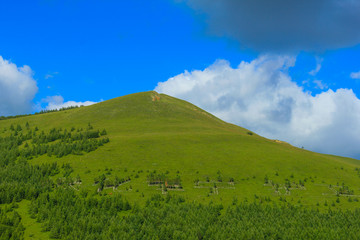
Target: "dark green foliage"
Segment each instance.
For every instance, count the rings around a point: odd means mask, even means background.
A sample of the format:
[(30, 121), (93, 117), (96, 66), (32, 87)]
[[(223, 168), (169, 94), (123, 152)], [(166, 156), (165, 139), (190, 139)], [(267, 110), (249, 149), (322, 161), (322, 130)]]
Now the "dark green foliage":
[(119, 195), (109, 196), (105, 196), (100, 198), (90, 197), (84, 197), (76, 195), (75, 191), (69, 189), (57, 188), (53, 195), (43, 194), (35, 201), (33, 201), (30, 207), (30, 213), (33, 218), (42, 223), (42, 227), (44, 231), (50, 231), (50, 238), (73, 239), (111, 239), (107, 237), (109, 233), (114, 233), (113, 228), (123, 220), (117, 214), (117, 213), (131, 209), (130, 204)]
[[(12, 135), (5, 137), (0, 137), (0, 166), (5, 165), (10, 161), (15, 161), (16, 158), (20, 156), (27, 159), (31, 159), (40, 155), (46, 154), (50, 156), (62, 157), (70, 154), (79, 155), (83, 154), (83, 151), (87, 153), (95, 150), (99, 147), (109, 142), (109, 138), (105, 137), (100, 138), (100, 134), (99, 130), (95, 130), (80, 132), (73, 134), (70, 131), (53, 128), (46, 134), (43, 130), (38, 135), (36, 129), (34, 131), (30, 130), (25, 133), (21, 130), (17, 130), (21, 128), (19, 124), (16, 130), (14, 129)], [(24, 142), (24, 148), (18, 148), (23, 144)]]
[(52, 186), (52, 181), (48, 178), (58, 173), (58, 168), (56, 164), (31, 165), (24, 159), (27, 155), (23, 153), (30, 150), (28, 148), (20, 149), (19, 146), (25, 141), (31, 138), (31, 134), (21, 134), (17, 136), (11, 135), (7, 137), (0, 137), (0, 203), (10, 203), (13, 201), (20, 201), (23, 199), (32, 199), (37, 197), (42, 192), (50, 191)]
[(354, 193), (355, 192), (343, 183), (339, 190), (336, 192), (339, 194), (349, 195), (353, 195)]
[(74, 239), (295, 239), (356, 239), (360, 230), (359, 210), (344, 212), (340, 210), (321, 213), (320, 211), (303, 209), (286, 204), (281, 206), (275, 205), (264, 205), (253, 203), (238, 203), (234, 200), (233, 205), (224, 210), (222, 205), (188, 203), (181, 197), (174, 197), (168, 194), (164, 197), (160, 195), (155, 195), (148, 200), (145, 207), (133, 206), (132, 211), (125, 214), (118, 214), (131, 209), (130, 205), (120, 195), (106, 196), (99, 198), (78, 196), (75, 192), (69, 189), (57, 189), (53, 195), (44, 194), (31, 204), (31, 215), (43, 224), (43, 229), (50, 232), (51, 238)]
[(125, 177), (117, 177), (119, 176), (111, 177), (113, 176), (106, 177), (105, 174), (102, 174), (94, 179), (94, 183), (98, 185), (99, 187), (98, 186), (99, 191), (103, 190), (104, 187), (117, 187), (122, 184), (130, 181), (131, 179), (129, 176)]
[(63, 130), (54, 128), (47, 134), (42, 131), (39, 135), (35, 133), (29, 137), (32, 139), (32, 145), (29, 149), (23, 150), (22, 155), (27, 158), (40, 155), (46, 154), (50, 156), (62, 157), (71, 154), (78, 155), (82, 155), (84, 151), (87, 153), (96, 150), (100, 146), (110, 141), (107, 137), (103, 138), (99, 138), (100, 134), (99, 130), (95, 130), (79, 131), (76, 133), (71, 133), (74, 131)]
[(12, 209), (6, 209), (0, 208), (0, 239), (3, 240), (13, 240), (24, 239), (23, 237), (24, 233), (24, 229), (25, 229), (21, 223), (21, 218), (19, 214), (15, 211)]
[(166, 174), (162, 173), (157, 173), (154, 171), (155, 172), (151, 172), (147, 177), (147, 179), (149, 183), (149, 185), (164, 185), (166, 189), (167, 188), (182, 188), (180, 176), (177, 175), (176, 177), (170, 177)]
[(269, 182), (269, 178), (268, 180), (267, 174), (264, 179), (264, 184), (268, 184)]
[(36, 198), (40, 193), (45, 192), (51, 191), (53, 183), (49, 177), (57, 174), (59, 170), (56, 163), (52, 164), (44, 164), (40, 166), (36, 165), (34, 166), (29, 164), (25, 161), (18, 161), (16, 164), (12, 163), (4, 167), (0, 168), (0, 204), (5, 203), (10, 203), (14, 201), (20, 201), (23, 199), (28, 199), (30, 200)]
[(107, 132), (104, 128), (103, 131), (99, 134), (101, 134), (101, 136), (107, 135)]
[[(100, 135), (98, 130), (79, 132), (72, 136), (66, 129), (64, 130), (53, 128), (46, 135), (43, 130), (39, 135), (30, 129), (26, 132), (22, 129), (20, 125), (17, 125), (16, 130), (12, 124), (10, 128), (12, 132), (10, 136), (0, 137), (0, 204), (27, 199), (29, 200), (37, 198), (41, 193), (51, 191), (54, 184), (50, 177), (59, 174), (60, 170), (56, 163), (51, 164), (33, 165), (29, 164), (26, 160), (44, 154), (53, 155), (60, 157), (70, 154), (82, 154), (82, 152), (91, 152), (110, 140), (106, 138), (97, 139)], [(73, 170), (69, 164), (64, 164), (62, 170), (64, 179), (58, 179), (56, 184), (74, 184), (70, 176)]]
[(62, 166), (63, 172), (63, 176), (66, 177), (71, 176), (69, 175), (73, 172), (73, 168), (69, 165), (71, 164), (63, 164)]

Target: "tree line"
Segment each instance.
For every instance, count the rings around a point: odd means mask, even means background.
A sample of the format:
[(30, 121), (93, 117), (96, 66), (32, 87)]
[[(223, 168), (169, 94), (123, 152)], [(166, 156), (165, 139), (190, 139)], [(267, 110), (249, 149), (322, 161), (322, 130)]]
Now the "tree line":
[(91, 124), (89, 122), (87, 129), (79, 128), (76, 130), (73, 126), (70, 130), (59, 128), (54, 128), (47, 132), (41, 131), (36, 127), (32, 129), (30, 128), (27, 122), (24, 130), (20, 125), (15, 126), (11, 125), (9, 129), (4, 128), (3, 132), (8, 134), (4, 137), (0, 137), (0, 164), (6, 164), (10, 161), (14, 161), (20, 156), (27, 159), (31, 159), (38, 156), (46, 154), (50, 156), (62, 157), (70, 154), (79, 155), (93, 151), (109, 142), (109, 138), (105, 136), (107, 133), (106, 129), (100, 130), (94, 130)]
[(0, 120), (12, 119), (17, 118), (28, 116), (43, 114), (53, 112), (63, 111), (77, 108), (82, 107), (84, 106), (82, 105), (80, 106), (74, 106), (64, 107), (59, 109), (45, 110), (41, 110), (40, 112), (36, 112), (33, 114), (26, 114), (11, 116), (0, 116)]
[(325, 212), (297, 207), (287, 204), (260, 204), (255, 202), (251, 203), (242, 202), (233, 204), (225, 209), (221, 204), (203, 204), (188, 202), (183, 198), (169, 194), (163, 196), (158, 194), (149, 198), (145, 206), (131, 205), (119, 194), (104, 196), (100, 198), (78, 194), (70, 189), (57, 188), (52, 195), (44, 193), (31, 204), (31, 216), (41, 223), (44, 231), (49, 231), (52, 238), (60, 239), (294, 239), (294, 236), (298, 239), (357, 239), (360, 228), (360, 222), (359, 218), (360, 210), (351, 211), (329, 210)]

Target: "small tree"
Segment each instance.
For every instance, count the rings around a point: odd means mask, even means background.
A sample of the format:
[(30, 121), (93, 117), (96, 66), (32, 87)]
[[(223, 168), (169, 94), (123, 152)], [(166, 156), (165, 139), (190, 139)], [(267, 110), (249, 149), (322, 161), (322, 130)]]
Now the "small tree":
[(264, 179), (264, 183), (267, 184), (268, 184), (268, 179), (267, 174)]

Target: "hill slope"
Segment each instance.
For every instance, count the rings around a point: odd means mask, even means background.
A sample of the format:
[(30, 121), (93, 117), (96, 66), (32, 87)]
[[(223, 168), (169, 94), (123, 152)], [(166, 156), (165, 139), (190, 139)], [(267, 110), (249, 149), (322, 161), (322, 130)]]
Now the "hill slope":
[[(342, 208), (354, 208), (358, 206), (357, 197), (360, 193), (359, 189), (360, 179), (356, 168), (360, 168), (360, 162), (352, 159), (315, 153), (294, 147), (288, 144), (263, 138), (243, 128), (225, 122), (189, 103), (154, 91), (128, 95), (86, 107), (57, 112), (0, 121), (0, 129), (7, 129), (18, 124), (24, 127), (27, 121), (31, 128), (36, 126), (47, 133), (53, 128), (63, 129), (86, 128), (89, 122), (96, 129), (106, 129), (110, 142), (91, 152), (81, 155), (68, 155), (60, 158), (53, 156), (42, 155), (29, 161), (34, 164), (57, 162), (61, 164), (70, 163), (74, 170), (72, 177), (79, 175), (83, 184), (74, 185), (74, 188), (96, 192), (100, 185), (96, 181), (103, 173), (110, 182), (116, 178), (132, 179), (115, 188), (109, 182), (102, 193), (122, 192), (129, 200), (141, 203), (145, 202), (144, 196), (149, 196), (155, 193), (168, 193), (181, 195), (190, 201), (203, 202), (213, 201), (229, 204), (236, 198), (240, 200), (285, 201), (298, 205), (327, 207), (325, 202), (330, 203), (340, 199), (335, 206)], [(4, 136), (8, 133), (4, 131)]]

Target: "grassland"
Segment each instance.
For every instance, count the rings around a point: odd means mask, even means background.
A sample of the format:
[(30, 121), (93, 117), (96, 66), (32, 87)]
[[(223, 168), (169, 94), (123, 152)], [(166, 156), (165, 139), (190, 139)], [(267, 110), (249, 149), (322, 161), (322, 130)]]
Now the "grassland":
[[(70, 163), (74, 170), (72, 176), (79, 175), (83, 183), (74, 186), (77, 190), (96, 193), (98, 187), (93, 180), (103, 174), (108, 178), (120, 177), (128, 177), (132, 179), (115, 188), (105, 188), (100, 194), (114, 194), (119, 191), (130, 203), (144, 204), (147, 198), (156, 193), (182, 195), (187, 201), (200, 203), (213, 202), (229, 205), (234, 201), (285, 202), (309, 208), (327, 209), (329, 208), (354, 209), (359, 207), (360, 191), (360, 178), (356, 168), (360, 168), (359, 160), (316, 153), (294, 147), (286, 143), (264, 138), (243, 128), (225, 122), (189, 103), (169, 96), (151, 91), (121, 97), (89, 106), (63, 111), (23, 117), (0, 121), (0, 131), (4, 129), (2, 135), (7, 135), (6, 130), (12, 125), (25, 126), (27, 121), (31, 127), (36, 127), (46, 132), (53, 128), (84, 128), (90, 123), (96, 129), (106, 129), (110, 142), (92, 152), (82, 155), (68, 155), (62, 158), (43, 156), (28, 160), (33, 164), (49, 163), (56, 162), (60, 165), (64, 163)], [(172, 189), (157, 185), (149, 185), (148, 176), (154, 172), (158, 174), (165, 174), (168, 179), (180, 177), (182, 188)], [(25, 204), (21, 203), (20, 214), (25, 214)], [(35, 226), (30, 234), (40, 234)]]

